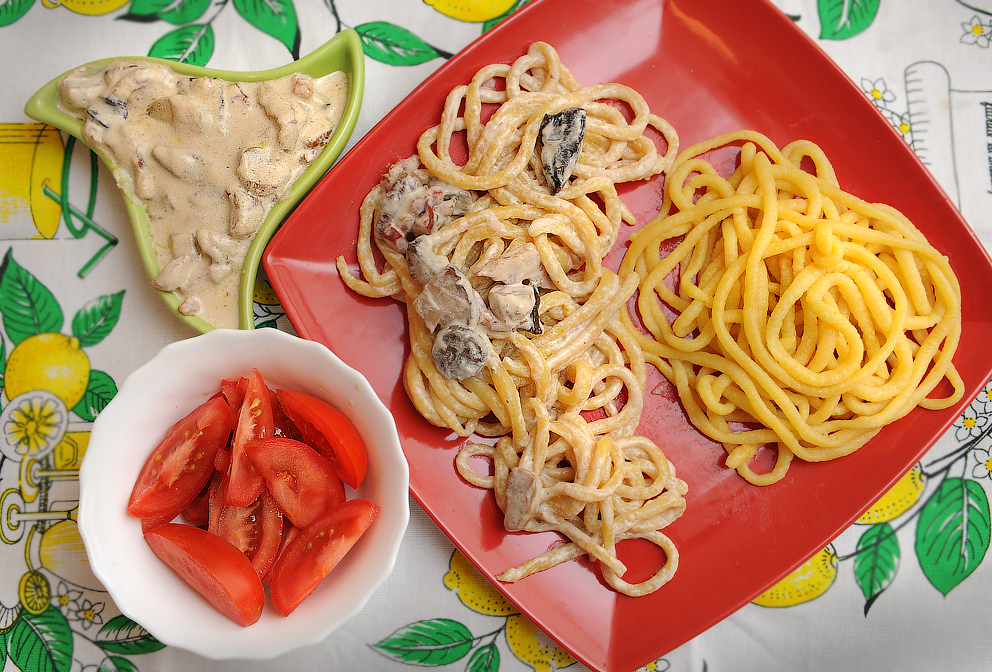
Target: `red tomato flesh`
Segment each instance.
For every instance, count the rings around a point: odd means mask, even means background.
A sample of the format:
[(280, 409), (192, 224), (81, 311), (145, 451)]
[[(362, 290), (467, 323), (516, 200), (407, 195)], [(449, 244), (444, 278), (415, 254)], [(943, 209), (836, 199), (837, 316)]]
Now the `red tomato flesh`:
[(305, 528), (326, 510), (345, 501), (344, 490), (329, 461), (312, 448), (304, 443), (284, 437), (273, 437), (250, 442), (245, 448), (247, 455), (257, 471), (264, 479), (268, 490), (283, 513), (296, 527)]
[(308, 394), (292, 390), (278, 389), (276, 394), (282, 408), (299, 433), (302, 441), (311, 446), (327, 458), (342, 481), (353, 488), (357, 488), (365, 478), (368, 464), (367, 450), (361, 435), (344, 413), (328, 403)]
[(264, 491), (250, 507), (238, 507), (225, 505), (218, 516), (215, 533), (233, 544), (246, 555), (260, 576), (264, 576), (270, 569), (280, 548), (283, 531), (283, 514), (268, 491)]
[(257, 622), (263, 610), (265, 598), (264, 588), (258, 574), (245, 555), (232, 544), (216, 535), (191, 525), (167, 523), (145, 534), (144, 538), (156, 555), (218, 610), (237, 624), (244, 627)]
[(227, 445), (234, 423), (234, 416), (222, 397), (214, 397), (198, 407), (171, 427), (162, 441), (146, 460), (134, 486), (128, 505), (128, 512), (139, 518), (173, 518), (197, 496), (211, 477), (216, 452)]
[(327, 511), (299, 533), (285, 549), (272, 569), (270, 591), (273, 604), (280, 613), (288, 616), (317, 588), (320, 583), (334, 568), (367, 530), (381, 508), (365, 499), (351, 499)]
[(231, 449), (231, 457), (229, 469), (230, 480), (227, 490), (227, 503), (236, 506), (250, 506), (258, 497), (264, 488), (264, 480), (255, 470), (245, 452), (245, 445), (253, 440), (273, 436), (274, 430), (274, 418), (268, 389), (258, 369), (253, 369), (248, 379), (244, 398), (240, 410)]

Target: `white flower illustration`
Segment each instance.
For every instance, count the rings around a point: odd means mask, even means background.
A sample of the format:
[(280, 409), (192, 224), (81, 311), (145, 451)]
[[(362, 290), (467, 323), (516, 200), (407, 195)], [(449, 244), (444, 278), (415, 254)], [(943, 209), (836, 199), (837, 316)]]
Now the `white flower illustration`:
[(992, 20), (987, 24), (982, 22), (978, 15), (972, 17), (970, 22), (961, 23), (964, 33), (960, 40), (963, 44), (976, 45), (982, 48), (989, 48), (992, 41)]

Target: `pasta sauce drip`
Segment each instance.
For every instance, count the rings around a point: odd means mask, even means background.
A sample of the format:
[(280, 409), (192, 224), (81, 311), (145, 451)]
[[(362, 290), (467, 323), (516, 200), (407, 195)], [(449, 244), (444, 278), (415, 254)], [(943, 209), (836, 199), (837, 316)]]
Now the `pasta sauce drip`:
[(103, 150), (118, 166), (113, 175), (125, 193), (146, 208), (150, 231), (161, 271), (152, 284), (161, 291), (176, 292), (183, 300), (179, 312), (197, 316), (216, 327), (238, 328), (238, 289), (240, 274), (251, 241), (275, 203), (287, 196), (297, 178), (320, 153), (338, 126), (347, 96), (346, 76), (340, 71), (315, 79), (299, 72), (259, 83), (231, 82), (216, 78), (184, 76), (162, 64), (118, 60), (99, 70), (80, 68), (60, 82), (59, 101), (65, 111), (84, 119), (83, 137), (90, 146)]

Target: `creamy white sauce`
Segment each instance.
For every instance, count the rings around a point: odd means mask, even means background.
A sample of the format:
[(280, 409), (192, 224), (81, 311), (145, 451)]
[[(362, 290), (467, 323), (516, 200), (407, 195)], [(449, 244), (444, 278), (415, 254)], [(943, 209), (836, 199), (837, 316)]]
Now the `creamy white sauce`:
[(176, 292), (183, 300), (179, 312), (197, 316), (217, 327), (238, 328), (238, 286), (241, 269), (251, 241), (274, 204), (287, 196), (294, 182), (322, 150), (337, 127), (347, 98), (346, 74), (338, 72), (316, 79), (300, 73), (258, 83), (231, 82), (214, 78), (183, 76), (165, 65), (121, 60), (99, 70), (79, 68), (59, 83), (61, 109), (84, 120), (83, 137), (90, 146), (103, 150), (120, 167), (113, 173), (122, 190), (144, 205), (161, 272), (152, 284), (164, 291)]

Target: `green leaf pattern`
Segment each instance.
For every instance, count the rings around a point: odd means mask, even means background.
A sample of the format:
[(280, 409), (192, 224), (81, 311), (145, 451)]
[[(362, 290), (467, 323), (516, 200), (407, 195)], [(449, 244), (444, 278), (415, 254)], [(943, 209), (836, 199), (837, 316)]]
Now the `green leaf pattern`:
[(933, 586), (946, 596), (954, 588), (975, 571), (984, 558), (990, 543), (990, 530), (992, 526), (988, 497), (983, 487), (973, 480), (960, 478), (948, 478), (922, 509), (916, 531), (916, 550), (922, 570)]
[(205, 65), (212, 55), (214, 50), (214, 34), (211, 24), (191, 24), (180, 27), (165, 34), (154, 43), (150, 49), (148, 55), (154, 57), (201, 66)]
[(866, 600), (865, 613), (883, 591), (890, 585), (896, 574), (901, 553), (894, 529), (889, 523), (884, 522), (868, 528), (858, 541), (854, 564), (855, 578)]
[(148, 653), (162, 649), (165, 645), (152, 636), (147, 630), (129, 618), (123, 615), (118, 615), (107, 622), (100, 630), (96, 639), (96, 644), (109, 653), (130, 655)]
[(401, 66), (412, 66), (432, 60), (441, 56), (441, 52), (406, 29), (387, 22), (378, 21), (360, 25), (355, 28), (361, 38), (365, 54), (370, 58), (390, 65)]
[(11, 247), (0, 265), (0, 309), (3, 319), (3, 326), (8, 338), (16, 345), (28, 337), (41, 333), (61, 331), (63, 321), (63, 313), (52, 292), (27, 271), (20, 266), (13, 257), (13, 249)]
[(280, 41), (289, 51), (294, 60), (299, 59), (300, 34), (295, 7), (292, 0), (233, 0), (234, 6), (239, 14), (251, 24), (266, 34)]
[(10, 660), (18, 669), (33, 672), (68, 672), (71, 667), (73, 647), (72, 632), (67, 620), (58, 609), (49, 608), (39, 614), (32, 614), (23, 610), (9, 630), (3, 634)]
[(870, 26), (877, 14), (881, 0), (818, 0), (817, 4), (821, 27), (820, 39), (829, 40), (839, 40), (848, 39), (862, 33)]
[(419, 621), (400, 629), (387, 638), (372, 646), (381, 653), (399, 662), (423, 666), (439, 666), (446, 665), (461, 659), (471, 650), (473, 642), (472, 634), (463, 624), (455, 620), (442, 618)]

